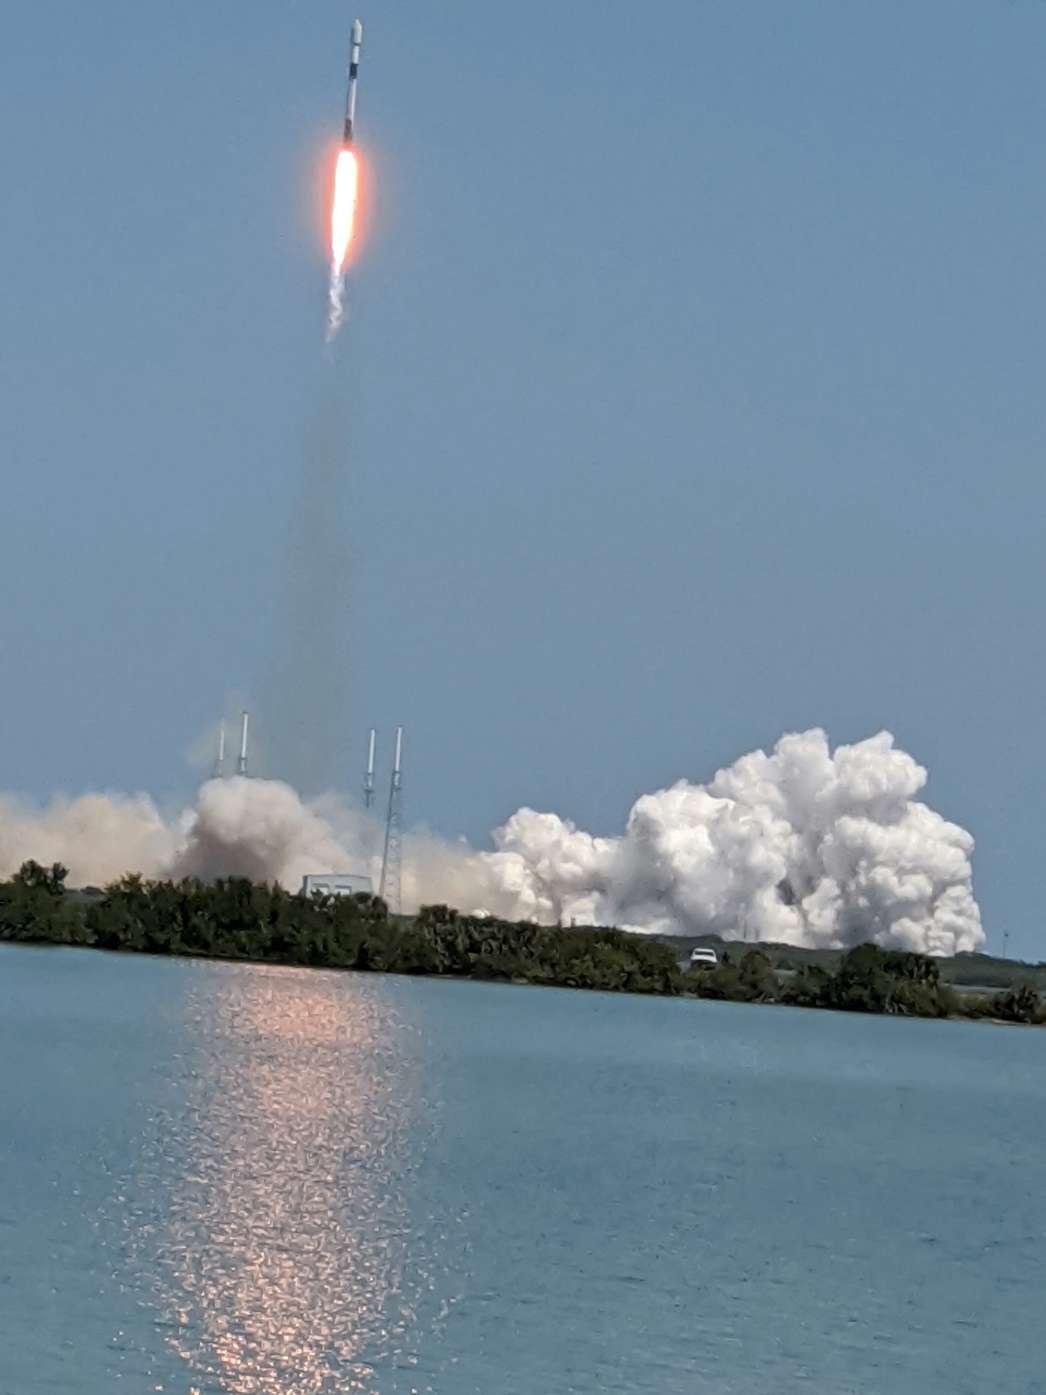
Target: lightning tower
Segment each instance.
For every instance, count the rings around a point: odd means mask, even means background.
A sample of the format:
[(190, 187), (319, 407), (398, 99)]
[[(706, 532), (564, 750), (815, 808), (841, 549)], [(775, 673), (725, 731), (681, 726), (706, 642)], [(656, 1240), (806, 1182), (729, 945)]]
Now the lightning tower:
[(238, 776), (247, 777), (248, 773), (248, 762), (247, 758), (249, 714), (245, 709), (242, 713), (241, 736), (241, 742), (236, 772)]
[(379, 894), (393, 913), (399, 914), (401, 895), (402, 837), (401, 827), (402, 811), (402, 745), (403, 727), (398, 727), (396, 733), (394, 760), (390, 784)]
[(365, 808), (369, 809), (373, 805), (375, 789), (374, 776), (375, 760), (376, 730), (372, 728), (369, 735), (368, 753), (363, 787)]
[(226, 733), (224, 720), (220, 726), (218, 750), (211, 778), (220, 779), (224, 777), (225, 750), (225, 739)]

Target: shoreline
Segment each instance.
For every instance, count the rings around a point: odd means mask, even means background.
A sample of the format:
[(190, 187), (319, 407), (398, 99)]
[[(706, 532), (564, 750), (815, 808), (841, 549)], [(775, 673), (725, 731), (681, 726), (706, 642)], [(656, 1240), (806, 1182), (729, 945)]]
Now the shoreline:
[(861, 944), (846, 951), (808, 951), (725, 943), (716, 967), (679, 967), (679, 943), (600, 927), (549, 927), (464, 915), (446, 906), (426, 906), (413, 918), (390, 916), (384, 901), (371, 895), (299, 897), (274, 886), (233, 878), (216, 881), (147, 882), (133, 874), (89, 897), (65, 890), (65, 868), (28, 863), (0, 887), (0, 941), (57, 945), (210, 960), (393, 973), (661, 996), (782, 1005), (878, 1015), (990, 1022), (1000, 1025), (1046, 1025), (1046, 1005), (1038, 993), (1037, 966), (993, 993), (972, 990), (942, 974), (942, 962), (924, 955)]

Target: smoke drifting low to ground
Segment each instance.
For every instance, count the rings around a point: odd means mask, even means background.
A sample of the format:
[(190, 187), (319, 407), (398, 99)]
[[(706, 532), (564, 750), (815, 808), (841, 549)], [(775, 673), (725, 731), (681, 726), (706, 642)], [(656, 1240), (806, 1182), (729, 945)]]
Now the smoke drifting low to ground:
[[(916, 799), (927, 773), (885, 733), (832, 751), (823, 731), (783, 736), (771, 754), (747, 754), (704, 786), (682, 782), (637, 800), (621, 837), (595, 838), (555, 815), (522, 808), (493, 835), (494, 852), (480, 852), (415, 832), (404, 838), (404, 909), (436, 901), (517, 919), (608, 924), (645, 932), (716, 933), (731, 938), (836, 948), (865, 940), (942, 955), (978, 948), (985, 940), (972, 888), (972, 837)], [(9, 874), (26, 858), (66, 864), (71, 885), (101, 884), (129, 870), (157, 877), (240, 875), (297, 888), (304, 874), (367, 869), (378, 883), (381, 824), (331, 796), (306, 801), (286, 783), (236, 778), (203, 783), (194, 807), (166, 820), (149, 799), (91, 795), (34, 813), (11, 801), (0, 801), (0, 873)]]

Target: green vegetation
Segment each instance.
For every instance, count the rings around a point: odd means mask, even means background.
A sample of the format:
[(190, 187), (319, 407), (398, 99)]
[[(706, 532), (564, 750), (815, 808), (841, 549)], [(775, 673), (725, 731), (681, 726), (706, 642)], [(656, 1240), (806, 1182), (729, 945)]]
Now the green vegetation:
[(812, 1008), (891, 1015), (984, 1018), (1008, 1023), (1046, 1024), (1046, 1009), (1033, 978), (1005, 982), (992, 994), (979, 965), (972, 978), (988, 991), (959, 990), (941, 971), (956, 962), (864, 945), (831, 955), (776, 946), (753, 949), (724, 948), (719, 966), (679, 969), (678, 949), (667, 943), (610, 929), (548, 927), (463, 915), (445, 906), (425, 907), (415, 918), (392, 917), (378, 897), (300, 896), (245, 880), (150, 882), (129, 875), (102, 891), (67, 892), (64, 867), (28, 863), (10, 881), (0, 883), (0, 940), (71, 945), (111, 950), (421, 975), (434, 975), (613, 991), (697, 997), (749, 1003), (772, 1002)]
[(1022, 983), (1029, 983), (1039, 994), (1046, 994), (1046, 964), (1033, 965), (1006, 959), (998, 959), (984, 954), (964, 953), (942, 962), (942, 978), (957, 988), (983, 991), (1012, 989)]
[[(939, 968), (939, 983), (952, 987), (962, 996), (973, 994), (990, 999), (992, 994), (1028, 983), (1041, 997), (1046, 997), (1046, 963), (1029, 964), (979, 953), (963, 953), (950, 958), (932, 960)], [(816, 967), (833, 976), (839, 968), (845, 951), (838, 949), (814, 949), (782, 944), (764, 943), (756, 947), (769, 961), (772, 969), (786, 982), (805, 969)], [(740, 948), (736, 941), (725, 941), (717, 935), (663, 937), (675, 950), (679, 959), (686, 960), (696, 945), (711, 947), (720, 955), (736, 956)]]
[(735, 961), (727, 953), (715, 969), (691, 968), (687, 974), (687, 986), (698, 996), (728, 1001), (749, 1002), (771, 1002), (780, 1000), (780, 983), (766, 954), (759, 950), (749, 950)]
[(277, 888), (232, 878), (208, 884), (189, 879), (178, 882), (146, 882), (129, 875), (91, 899), (64, 894), (64, 868), (27, 863), (11, 881), (0, 884), (0, 939), (77, 945), (104, 949), (413, 974), (429, 974), (619, 991), (670, 994), (680, 992), (681, 978), (673, 952), (663, 944), (600, 928), (583, 933), (460, 915), (444, 906), (428, 907), (411, 921), (392, 920), (379, 897), (314, 896), (308, 901)]
[(761, 950), (748, 950), (735, 959), (725, 950), (722, 963), (715, 970), (690, 969), (683, 979), (700, 996), (742, 1001), (773, 1001), (796, 1006), (875, 1014), (946, 1018), (962, 1017), (1028, 1024), (1046, 1024), (1046, 1007), (1031, 982), (1019, 982), (994, 995), (960, 992), (942, 976), (942, 962), (916, 953), (883, 950), (872, 944), (862, 944), (848, 951), (834, 953), (832, 969), (817, 961), (801, 962), (796, 969), (777, 971), (770, 956)]
[(1016, 986), (1008, 988), (990, 997), (978, 997), (967, 1001), (967, 1015), (986, 1017), (997, 1021), (1021, 1024), (1042, 1024), (1046, 1019), (1046, 1008), (1035, 989), (1030, 983), (1022, 983)]
[(800, 1005), (878, 1014), (944, 1017), (957, 1015), (961, 1006), (957, 995), (940, 981), (938, 962), (930, 958), (912, 953), (882, 950), (865, 943), (843, 955), (834, 976), (812, 965), (800, 970), (782, 991), (782, 1000)]

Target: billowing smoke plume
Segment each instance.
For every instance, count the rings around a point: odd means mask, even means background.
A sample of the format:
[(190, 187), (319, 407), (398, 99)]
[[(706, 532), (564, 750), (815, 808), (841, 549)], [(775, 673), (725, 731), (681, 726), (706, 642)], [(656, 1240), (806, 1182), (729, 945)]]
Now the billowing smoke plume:
[(146, 795), (128, 799), (112, 795), (87, 795), (75, 800), (56, 799), (48, 809), (38, 813), (11, 799), (0, 801), (0, 876), (8, 876), (30, 857), (44, 864), (60, 862), (69, 870), (69, 886), (103, 885), (131, 871), (153, 878), (193, 876), (209, 881), (227, 875), (276, 882), (296, 891), (306, 873), (372, 869), (379, 841), (373, 821), (329, 798), (306, 804), (294, 789), (279, 781), (237, 777), (207, 780), (200, 788), (194, 807), (166, 820)]
[(745, 756), (706, 785), (679, 784), (636, 801), (622, 838), (594, 838), (554, 815), (519, 810), (494, 836), (498, 851), (491, 856), (500, 884), (514, 893), (519, 913), (538, 919), (573, 919), (651, 931), (716, 932), (726, 937), (836, 948), (865, 940), (944, 955), (976, 948), (984, 938), (971, 884), (972, 837), (913, 798), (926, 783), (926, 772), (885, 733), (832, 752), (822, 730), (782, 737), (770, 756), (761, 751)]
[(46, 866), (59, 861), (72, 871), (71, 885), (104, 884), (134, 869), (151, 876), (172, 864), (180, 842), (178, 822), (167, 823), (148, 797), (123, 798), (92, 793), (72, 801), (57, 797), (46, 810), (36, 812), (12, 797), (0, 797), (0, 875), (8, 876), (30, 858)]
[[(832, 752), (823, 731), (784, 736), (769, 756), (761, 751), (745, 756), (704, 786), (684, 782), (636, 801), (621, 838), (595, 838), (555, 815), (521, 809), (494, 836), (495, 852), (478, 852), (417, 833), (405, 839), (403, 885), (405, 908), (440, 900), (467, 910), (542, 921), (611, 924), (644, 932), (717, 933), (730, 938), (840, 947), (865, 940), (940, 954), (976, 949), (984, 938), (971, 884), (972, 837), (916, 800), (927, 773), (885, 733)], [(34, 814), (11, 802), (0, 803), (0, 873), (9, 874), (25, 858), (66, 863), (72, 885), (99, 884), (133, 869), (146, 875), (247, 876), (296, 888), (306, 873), (366, 870), (377, 881), (381, 840), (377, 822), (330, 797), (305, 803), (291, 787), (276, 781), (234, 779), (205, 782), (193, 809), (166, 821), (149, 800), (90, 796)]]

